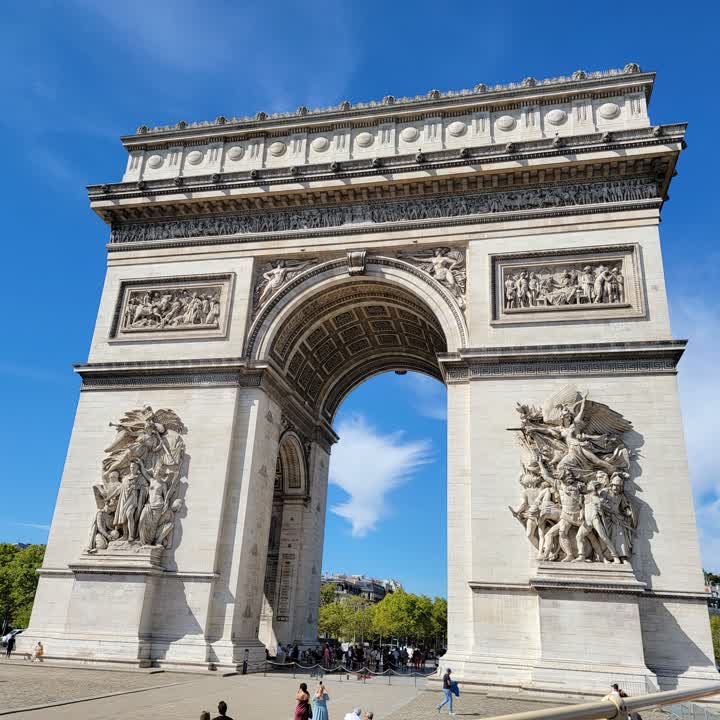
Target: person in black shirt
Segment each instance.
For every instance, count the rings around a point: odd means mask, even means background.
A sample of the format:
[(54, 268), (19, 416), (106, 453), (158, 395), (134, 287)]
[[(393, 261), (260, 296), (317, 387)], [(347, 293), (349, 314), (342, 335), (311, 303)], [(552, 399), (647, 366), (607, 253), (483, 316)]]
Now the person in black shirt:
[(218, 709), (219, 715), (213, 720), (234, 720), (229, 716), (227, 714), (227, 705), (225, 701), (220, 701), (218, 704)]
[(451, 674), (451, 669), (447, 667), (442, 679), (443, 687), (443, 691), (445, 698), (441, 704), (437, 706), (438, 713), (444, 705), (449, 704), (449, 715), (454, 715), (453, 710), (453, 696)]

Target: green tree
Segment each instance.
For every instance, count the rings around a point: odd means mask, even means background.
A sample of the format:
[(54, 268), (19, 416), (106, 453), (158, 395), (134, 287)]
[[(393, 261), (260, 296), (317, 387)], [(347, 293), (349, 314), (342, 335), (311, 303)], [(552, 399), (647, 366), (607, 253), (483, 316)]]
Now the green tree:
[(321, 584), (320, 593), (320, 605), (321, 607), (335, 602), (336, 598), (336, 587), (335, 583), (330, 582)]
[(377, 634), (387, 637), (409, 637), (413, 631), (413, 621), (415, 597), (401, 589), (385, 596), (375, 607), (374, 620), (374, 627)]
[(319, 610), (318, 627), (319, 633), (322, 637), (329, 638), (344, 638), (348, 624), (348, 611), (347, 606), (343, 603), (338, 601), (324, 605), (322, 605)]
[(447, 599), (440, 597), (436, 597), (433, 602), (432, 614), (433, 634), (435, 637), (436, 643), (441, 642), (447, 637)]
[(716, 662), (720, 662), (720, 615), (714, 614), (710, 616), (710, 623), (713, 646)]
[(412, 624), (411, 635), (417, 640), (422, 641), (426, 641), (433, 636), (434, 632), (433, 619), (433, 602), (428, 596), (423, 595), (419, 596), (413, 596), (414, 600), (412, 607)]
[(13, 580), (12, 563), (15, 556), (19, 549), (17, 546), (3, 542), (0, 546), (0, 631), (4, 631), (7, 627), (12, 625), (12, 619), (15, 609), (15, 602), (13, 598)]
[(43, 561), (45, 550), (45, 545), (31, 545), (18, 551), (10, 564), (13, 578), (11, 595), (14, 606), (12, 621), (15, 627), (27, 627), (29, 622), (39, 578), (37, 572)]

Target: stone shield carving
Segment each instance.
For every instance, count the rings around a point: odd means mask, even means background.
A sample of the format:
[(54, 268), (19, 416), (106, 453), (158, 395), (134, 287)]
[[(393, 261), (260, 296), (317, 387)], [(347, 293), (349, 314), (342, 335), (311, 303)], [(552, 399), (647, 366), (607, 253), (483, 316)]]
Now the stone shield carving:
[(632, 429), (632, 423), (604, 404), (589, 399), (588, 393), (582, 393), (573, 385), (568, 385), (547, 399), (540, 408), (519, 404), (520, 427), (515, 428), (522, 453), (521, 500), (516, 508), (509, 508), (514, 517), (523, 525), (527, 538), (537, 549), (538, 559), (548, 561), (621, 563), (630, 561), (637, 524), (637, 509), (625, 490), (630, 478), (631, 451), (624, 444), (623, 435)]
[(171, 547), (176, 513), (182, 508), (183, 502), (180, 496), (181, 480), (185, 457), (185, 444), (182, 437), (188, 430), (175, 412), (168, 409), (154, 410), (149, 406), (126, 413), (118, 423), (110, 423), (117, 431), (116, 437), (105, 451), (106, 455), (102, 462), (102, 482), (93, 486), (97, 509), (91, 526), (87, 553), (116, 550), (122, 552), (134, 547)]

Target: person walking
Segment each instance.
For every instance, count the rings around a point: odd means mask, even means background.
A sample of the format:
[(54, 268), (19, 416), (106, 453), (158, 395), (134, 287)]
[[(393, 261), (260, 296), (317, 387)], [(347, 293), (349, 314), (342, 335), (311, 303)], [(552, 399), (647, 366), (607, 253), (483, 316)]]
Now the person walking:
[(444, 699), (442, 703), (437, 706), (437, 711), (440, 712), (441, 708), (447, 704), (449, 705), (449, 715), (454, 715), (453, 708), (453, 691), (451, 675), (452, 671), (451, 668), (446, 668), (442, 681), (442, 687), (444, 695)]
[(327, 701), (330, 699), (322, 680), (320, 680), (314, 694), (312, 707), (313, 711), (312, 716), (313, 720), (329, 720), (329, 716), (327, 706)]
[(307, 684), (303, 682), (299, 684), (299, 689), (295, 697), (297, 704), (294, 713), (294, 720), (309, 720), (311, 713), (310, 696), (308, 692)]
[(6, 659), (10, 659), (15, 646), (15, 636), (11, 636), (8, 640), (7, 642), (6, 651)]
[(234, 720), (229, 716), (227, 714), (227, 703), (224, 701), (220, 701), (218, 704), (218, 709), (219, 715), (213, 720)]

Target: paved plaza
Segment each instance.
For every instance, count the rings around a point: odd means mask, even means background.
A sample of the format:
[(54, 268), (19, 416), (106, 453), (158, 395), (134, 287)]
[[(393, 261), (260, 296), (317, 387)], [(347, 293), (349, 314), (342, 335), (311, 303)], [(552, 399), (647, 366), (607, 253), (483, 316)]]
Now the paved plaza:
[[(198, 718), (203, 708), (215, 713), (219, 699), (228, 702), (230, 715), (237, 720), (290, 720), (293, 715), (295, 691), (302, 677), (253, 675), (224, 677), (218, 675), (170, 673), (125, 672), (10, 663), (0, 663), (0, 715), (31, 720), (71, 718), (85, 720), (108, 720), (151, 717), (176, 718)], [(376, 678), (364, 683), (351, 676), (326, 678), (326, 685), (331, 698), (329, 705), (330, 718), (340, 720), (355, 706), (374, 711), (376, 720), (429, 720), (439, 717), (435, 707), (441, 698), (439, 691), (426, 691), (424, 681), (410, 678)], [(463, 693), (454, 706), (457, 716), (479, 718), (546, 708), (548, 703)], [(645, 720), (663, 720), (664, 714), (643, 712)], [(303, 678), (312, 686), (315, 678)]]

